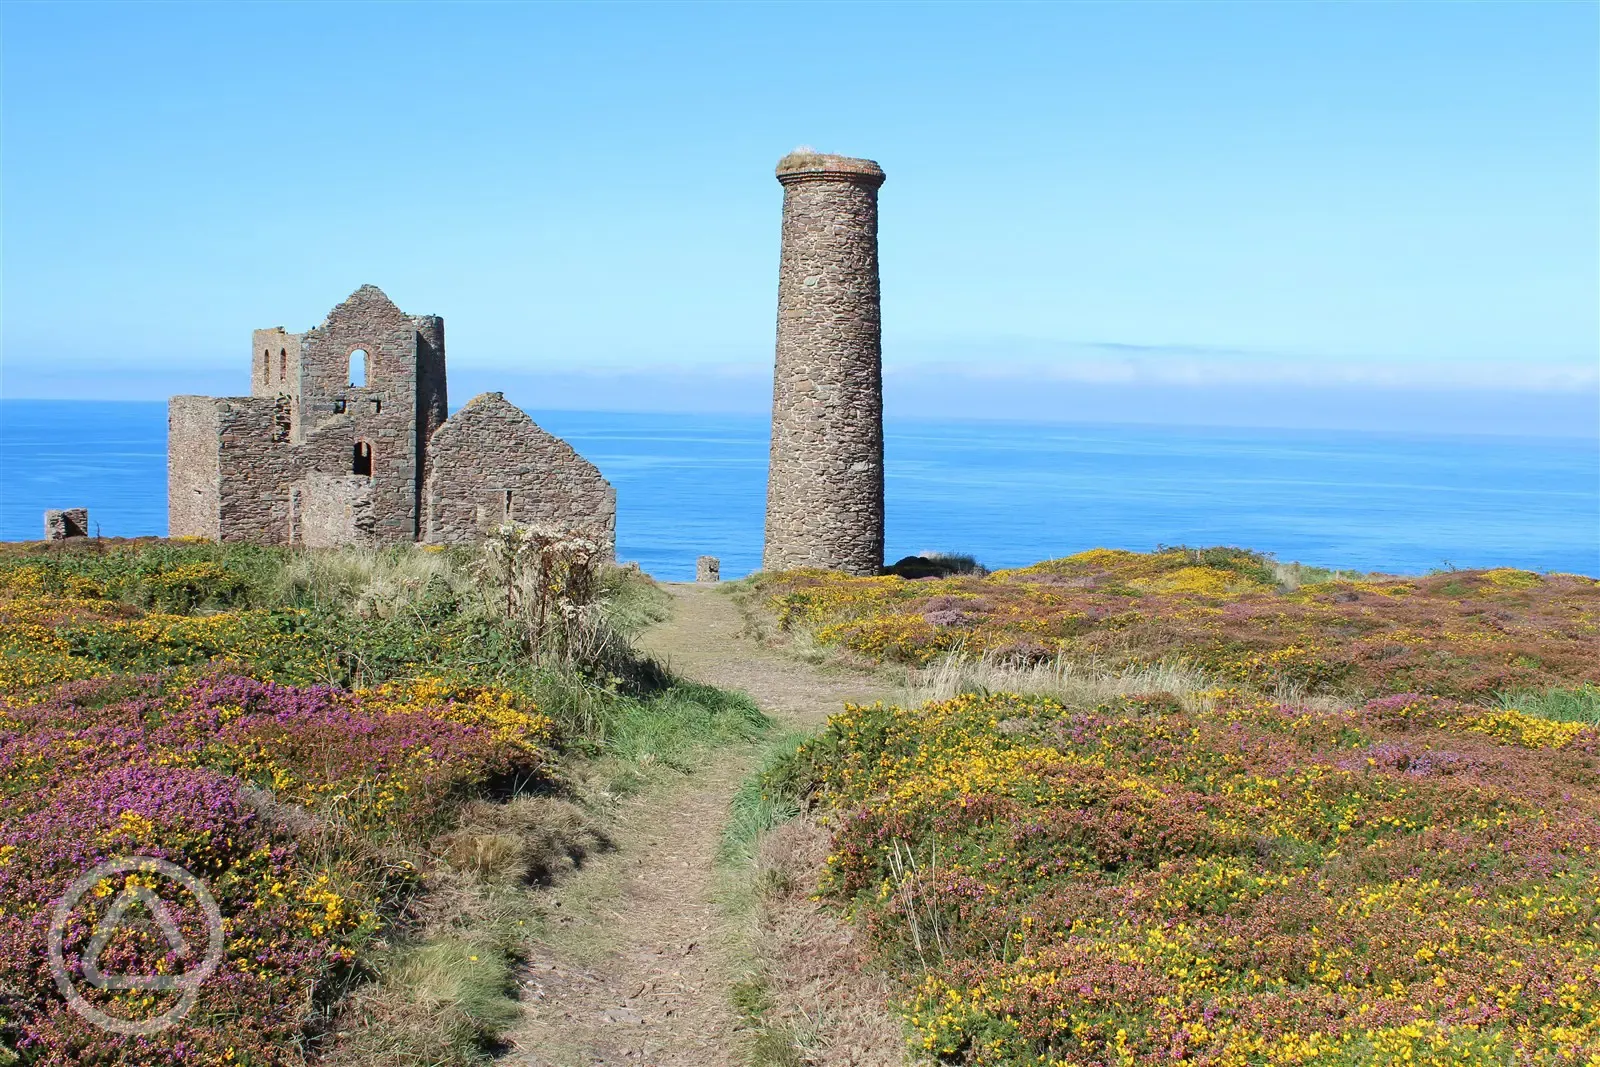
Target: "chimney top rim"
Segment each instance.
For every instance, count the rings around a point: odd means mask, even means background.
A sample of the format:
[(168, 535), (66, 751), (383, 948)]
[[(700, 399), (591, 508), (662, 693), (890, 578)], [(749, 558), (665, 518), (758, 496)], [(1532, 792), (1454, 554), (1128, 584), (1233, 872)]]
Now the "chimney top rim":
[(775, 173), (780, 183), (794, 180), (835, 178), (840, 180), (869, 179), (880, 185), (885, 177), (884, 171), (875, 160), (804, 150), (798, 150), (783, 157), (777, 165)]

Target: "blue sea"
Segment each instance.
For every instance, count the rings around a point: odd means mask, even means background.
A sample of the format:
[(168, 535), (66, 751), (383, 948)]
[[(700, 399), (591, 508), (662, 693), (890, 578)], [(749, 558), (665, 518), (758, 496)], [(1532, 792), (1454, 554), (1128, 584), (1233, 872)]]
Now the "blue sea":
[[(1307, 564), (1405, 573), (1452, 567), (1512, 566), (1600, 575), (1600, 444), (1593, 440), (1316, 431), (905, 419), (886, 424), (888, 558), (932, 550), (971, 553), (989, 567), (1021, 565), (1098, 546), (1148, 550), (1160, 544), (1241, 545)], [(534, 418), (598, 465), (618, 492), (618, 555), (665, 579), (690, 579), (698, 554), (718, 555), (729, 578), (759, 568), (768, 440), (766, 418), (750, 416), (535, 411)], [(88, 506), (92, 525), (107, 537), (165, 533), (165, 404), (0, 400), (0, 540), (38, 539), (46, 507)]]

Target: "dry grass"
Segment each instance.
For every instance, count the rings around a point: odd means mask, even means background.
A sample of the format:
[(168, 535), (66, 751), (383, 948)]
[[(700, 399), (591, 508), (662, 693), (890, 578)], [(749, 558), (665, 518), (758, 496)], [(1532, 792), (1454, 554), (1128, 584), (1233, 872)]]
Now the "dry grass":
[(610, 848), (611, 841), (582, 807), (563, 799), (539, 796), (519, 796), (504, 805), (475, 800), (464, 809), (460, 827), (440, 841), (441, 854), (452, 869), (476, 875), (487, 882), (501, 884), (546, 883), (579, 865), (587, 855)]
[(752, 1062), (766, 1064), (803, 1064), (818, 1067), (899, 1067), (911, 1063), (903, 1025), (889, 1007), (896, 994), (888, 978), (871, 965), (859, 933), (813, 899), (829, 845), (830, 833), (805, 816), (780, 824), (765, 836), (757, 850), (752, 872), (758, 895), (755, 938), (755, 965), (745, 995), (759, 1011), (763, 1032), (760, 1047), (752, 1049)]
[(1332, 581), (1374, 579), (1380, 579), (1387, 576), (1376, 572), (1363, 572), (1355, 570), (1331, 569), (1304, 565), (1297, 562), (1286, 563), (1270, 560), (1268, 564), (1282, 592), (1294, 592), (1302, 586)]
[[(819, 642), (814, 631), (805, 627), (780, 628), (766, 600), (751, 586), (729, 584), (725, 591), (733, 596), (744, 617), (746, 630), (757, 642), (782, 648), (787, 655), (815, 665), (830, 665), (871, 672), (899, 687), (898, 702), (910, 706), (967, 693), (1009, 692), (1050, 696), (1065, 702), (1101, 703), (1122, 695), (1167, 692), (1176, 696), (1188, 706), (1205, 706), (1216, 681), (1191, 668), (1173, 663), (1112, 669), (1101, 664), (1060, 655), (1046, 661), (1022, 662), (995, 652), (972, 653), (962, 650), (948, 652), (924, 667), (875, 663), (846, 648)], [(1277, 694), (1287, 700), (1301, 696), (1297, 691)]]
[(361, 618), (391, 618), (415, 612), (426, 602), (441, 596), (464, 601), (471, 590), (471, 582), (451, 554), (418, 546), (381, 548), (350, 548), (326, 552), (304, 552), (289, 558), (275, 576), (272, 592), (276, 600), (290, 607), (339, 611)]
[(503, 804), (477, 800), (466, 805), (459, 828), (439, 841), (409, 924), (376, 960), (380, 979), (353, 992), (324, 1061), (332, 1067), (453, 1067), (487, 1062), (496, 1050), (497, 1037), (520, 1017), (515, 970), (534, 931), (529, 925), (539, 886), (611, 843), (582, 807), (554, 797), (519, 796)]
[[(820, 152), (809, 146), (801, 146), (784, 156), (778, 163), (776, 171), (779, 175), (801, 171), (828, 169), (849, 172), (870, 172), (870, 168), (876, 166), (869, 161), (833, 153)], [(863, 167), (868, 163), (870, 167)]]
[(779, 173), (815, 168), (824, 164), (829, 157), (827, 153), (822, 153), (809, 146), (800, 146), (787, 154), (778, 162), (777, 169)]
[[(1029, 664), (1013, 662), (990, 653), (975, 655), (955, 651), (924, 668), (913, 670), (899, 702), (910, 707), (930, 701), (947, 700), (964, 693), (1010, 693), (1047, 696), (1067, 705), (1088, 706), (1102, 705), (1121, 696), (1170, 693), (1186, 711), (1203, 711), (1213, 707), (1219, 688), (1227, 684), (1186, 666), (1166, 663), (1110, 669), (1059, 655), (1051, 660)], [(1274, 700), (1325, 712), (1351, 706), (1349, 699), (1336, 695), (1307, 695), (1301, 686), (1280, 683), (1268, 693)]]
[(1387, 693), (1417, 692), (1478, 702), (1506, 691), (1539, 691), (1600, 683), (1592, 636), (1600, 601), (1600, 582), (1574, 574), (1540, 574), (1508, 568), (1440, 573), (1417, 577), (1364, 579), (1272, 562), (1256, 552), (1222, 547), (1137, 553), (1099, 549), (989, 576), (915, 581), (853, 578), (817, 570), (755, 576), (751, 582), (782, 630), (811, 629), (820, 643), (844, 647), (878, 662), (923, 666), (952, 651), (991, 651), (1011, 660), (1042, 662), (1061, 654), (1117, 668), (1183, 662), (1213, 677), (1271, 692), (1280, 684), (1363, 699)]
[(364, 987), (350, 1000), (346, 1014), (355, 1024), (340, 1034), (337, 1045), (322, 1062), (340, 1067), (406, 1067), (478, 1064), (489, 1060), (491, 1036), (513, 1023), (519, 1015), (510, 966), (494, 962), (501, 949), (491, 938), (438, 937), (394, 956), (382, 984)]
[(1185, 701), (1197, 703), (1206, 700), (1204, 693), (1215, 684), (1200, 673), (1185, 667), (1166, 664), (1110, 670), (1062, 656), (1038, 663), (1018, 663), (987, 653), (976, 655), (956, 651), (912, 673), (906, 696), (908, 706), (932, 700), (945, 700), (963, 693), (1006, 692), (1054, 697), (1065, 703), (1099, 704), (1122, 695), (1161, 692), (1170, 693)]

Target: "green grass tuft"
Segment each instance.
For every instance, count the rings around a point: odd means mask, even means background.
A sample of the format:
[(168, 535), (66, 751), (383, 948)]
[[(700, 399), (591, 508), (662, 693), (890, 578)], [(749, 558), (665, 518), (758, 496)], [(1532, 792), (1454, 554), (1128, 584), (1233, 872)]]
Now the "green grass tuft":
[(719, 848), (718, 862), (742, 868), (753, 862), (756, 848), (763, 834), (798, 814), (800, 809), (798, 778), (792, 768), (794, 756), (801, 746), (812, 734), (807, 731), (791, 731), (773, 740), (757, 770), (742, 782), (731, 803), (729, 816)]
[(623, 699), (607, 707), (608, 720), (601, 724), (604, 748), (610, 755), (635, 762), (647, 757), (680, 770), (690, 770), (693, 756), (706, 747), (756, 739), (771, 726), (771, 719), (745, 695), (680, 681), (667, 690), (642, 701)]
[(618, 568), (610, 568), (602, 576), (602, 598), (609, 621), (618, 632), (631, 639), (636, 637), (650, 626), (666, 620), (672, 614), (672, 599), (670, 594), (650, 577)]
[(1498, 699), (1500, 706), (1517, 710), (1528, 715), (1561, 722), (1573, 722), (1600, 726), (1600, 686), (1586, 684), (1575, 688), (1552, 688), (1542, 691), (1525, 691), (1499, 694)]
[(735, 959), (743, 974), (729, 989), (730, 1002), (742, 1020), (741, 1061), (754, 1067), (798, 1067), (809, 1060), (800, 1052), (802, 1040), (792, 1027), (771, 1018), (776, 1004), (768, 968), (761, 963), (752, 948), (760, 898), (770, 886), (758, 872), (757, 853), (765, 833), (800, 813), (799, 773), (794, 766), (794, 756), (812, 732), (791, 730), (771, 740), (753, 772), (745, 778), (732, 799), (717, 856), (719, 871), (719, 899), (723, 912), (746, 933), (735, 949)]

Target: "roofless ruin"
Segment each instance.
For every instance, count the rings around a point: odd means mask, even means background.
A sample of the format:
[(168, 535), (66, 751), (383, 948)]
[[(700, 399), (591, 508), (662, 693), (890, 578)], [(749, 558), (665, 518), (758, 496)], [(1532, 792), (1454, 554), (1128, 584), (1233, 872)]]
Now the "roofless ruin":
[(504, 522), (545, 524), (586, 535), (610, 549), (614, 546), (615, 493), (596, 467), (497, 393), (481, 393), (449, 417), (443, 318), (405, 315), (375, 286), (363, 286), (331, 311), (323, 324), (304, 333), (288, 333), (281, 327), (253, 331), (250, 397), (175, 396), (169, 403), (169, 526), (170, 536), (326, 546), (417, 541), (439, 544), (473, 541)]
[[(280, 327), (253, 332), (249, 398), (172, 397), (169, 410), (169, 527), (171, 535), (323, 546), (418, 541), (437, 544), (474, 541), (504, 522), (536, 523), (578, 532), (615, 548), (615, 492), (595, 467), (497, 393), (479, 394), (452, 417), (448, 415), (443, 319), (404, 314), (377, 288), (365, 285), (331, 311), (324, 324), (298, 335)], [(776, 171), (784, 193), (764, 566), (768, 571), (806, 566), (872, 575), (883, 565), (884, 505), (880, 300), (877, 225), (882, 169), (870, 160), (800, 150), (781, 160)]]

